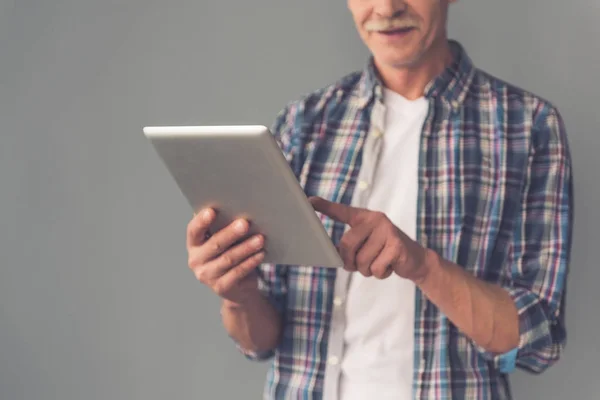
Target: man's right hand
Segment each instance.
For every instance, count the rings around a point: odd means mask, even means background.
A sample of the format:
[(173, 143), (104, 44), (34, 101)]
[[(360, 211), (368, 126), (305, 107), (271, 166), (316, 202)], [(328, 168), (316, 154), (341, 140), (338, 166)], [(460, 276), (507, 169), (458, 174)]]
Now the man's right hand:
[(225, 300), (235, 304), (241, 305), (259, 293), (256, 269), (264, 259), (264, 237), (260, 235), (255, 235), (239, 243), (238, 242), (248, 234), (249, 222), (243, 219), (237, 220), (228, 226), (208, 237), (208, 230), (216, 218), (216, 212), (212, 209), (206, 209), (196, 214), (187, 226), (187, 240), (188, 264), (198, 280), (211, 288), (214, 292)]

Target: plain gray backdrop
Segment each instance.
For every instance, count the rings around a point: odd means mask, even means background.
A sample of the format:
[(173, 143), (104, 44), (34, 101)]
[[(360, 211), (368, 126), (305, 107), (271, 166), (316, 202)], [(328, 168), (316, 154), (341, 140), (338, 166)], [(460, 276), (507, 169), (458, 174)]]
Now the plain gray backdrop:
[[(220, 324), (217, 299), (196, 281), (186, 265), (185, 229), (191, 214), (186, 202), (144, 137), (140, 128), (153, 124), (271, 123), (277, 111), (288, 101), (362, 67), (368, 54), (359, 40), (344, 1), (302, 0), (205, 1), (193, 0), (0, 0), (0, 400), (209, 399), (260, 398), (267, 365), (247, 362), (236, 351)], [(477, 66), (549, 99), (559, 107), (566, 122), (574, 159), (576, 194), (576, 227), (567, 307), (568, 345), (563, 359), (541, 377), (516, 372), (513, 379), (516, 399), (595, 399), (600, 391), (600, 347), (597, 343), (600, 271), (597, 254), (600, 220), (600, 145), (597, 72), (600, 64), (600, 3), (596, 0), (506, 0), (502, 1), (464, 0), (451, 8), (450, 36), (462, 41)]]

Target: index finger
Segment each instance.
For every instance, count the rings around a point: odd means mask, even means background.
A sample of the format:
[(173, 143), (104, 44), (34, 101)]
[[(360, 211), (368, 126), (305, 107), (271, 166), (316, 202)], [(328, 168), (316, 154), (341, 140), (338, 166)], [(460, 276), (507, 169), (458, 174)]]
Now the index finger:
[(210, 226), (214, 221), (216, 216), (216, 212), (210, 208), (201, 210), (198, 214), (196, 214), (193, 218), (188, 225), (187, 233), (186, 238), (186, 246), (189, 248), (194, 246), (198, 246), (205, 242), (207, 233)]
[(338, 203), (331, 202), (320, 197), (310, 197), (309, 200), (315, 210), (337, 221), (347, 224), (351, 226), (355, 224), (360, 211), (353, 207)]

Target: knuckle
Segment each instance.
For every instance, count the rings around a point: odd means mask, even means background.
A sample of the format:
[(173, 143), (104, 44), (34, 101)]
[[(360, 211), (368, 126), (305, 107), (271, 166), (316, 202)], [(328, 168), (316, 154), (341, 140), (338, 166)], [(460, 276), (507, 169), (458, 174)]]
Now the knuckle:
[(246, 264), (241, 265), (232, 271), (234, 278), (236, 282), (240, 280), (247, 274), (248, 270), (250, 270), (253, 264), (249, 263), (244, 263)]
[(352, 232), (348, 235), (346, 243), (346, 248), (351, 251), (352, 254), (356, 253), (357, 250), (364, 240), (358, 233), (353, 234)]
[(352, 265), (345, 260), (344, 261), (344, 270), (348, 271), (349, 272), (356, 272), (357, 270), (357, 268), (353, 265)]
[(379, 211), (375, 211), (374, 213), (373, 211), (373, 215), (372, 217), (374, 220), (379, 222), (384, 220), (388, 218), (387, 217), (384, 212)]
[(368, 269), (362, 268), (358, 270), (363, 276), (368, 277), (372, 276), (372, 272)]
[(404, 247), (402, 241), (398, 238), (394, 238), (396, 239), (393, 239), (390, 245), (391, 249), (392, 249), (393, 253), (399, 255), (399, 254), (404, 252)]
[(397, 239), (393, 241), (391, 245), (392, 247), (394, 259), (395, 259), (399, 261), (406, 258), (406, 253), (405, 248), (401, 240)]
[(188, 256), (188, 267), (191, 269), (193, 269), (197, 267), (199, 263), (197, 258), (196, 255), (191, 252), (190, 252)]
[(383, 279), (386, 277), (386, 273), (387, 271), (386, 266), (381, 266), (373, 270), (373, 275), (378, 279)]
[(230, 266), (234, 264), (234, 261), (231, 255), (227, 253), (226, 253), (222, 255), (221, 258), (222, 263), (226, 265), (226, 266)]
[(340, 247), (339, 245), (340, 253), (345, 257), (351, 257), (351, 256), (353, 253), (352, 248), (350, 243), (342, 242), (340, 242)]
[(408, 259), (406, 252), (400, 252), (397, 257), (396, 260), (397, 263), (401, 265), (403, 265), (407, 263)]
[(220, 243), (217, 241), (215, 240), (210, 243), (210, 250), (215, 253), (219, 253), (222, 251), (222, 247)]
[(205, 271), (203, 268), (195, 268), (193, 271), (198, 281), (203, 282), (205, 281), (206, 272)]
[(350, 251), (350, 253), (356, 257), (357, 253), (359, 250), (364, 241), (361, 241), (360, 238), (356, 238), (349, 244), (348, 248)]
[(356, 257), (356, 263), (360, 266), (368, 266), (368, 262), (369, 262), (368, 256), (361, 252), (359, 252)]
[(225, 284), (221, 281), (217, 281), (213, 286), (213, 290), (216, 294), (220, 296), (224, 295), (227, 291), (228, 289), (226, 284)]
[(368, 213), (358, 212), (357, 212), (350, 216), (350, 222), (352, 225), (356, 225), (362, 223), (368, 217)]
[(260, 260), (259, 254), (257, 254), (247, 259), (241, 263), (239, 265), (235, 270), (236, 276), (237, 277), (245, 276), (249, 271), (253, 269), (259, 264)]
[(351, 236), (347, 234), (343, 236), (340, 241), (340, 247), (347, 248), (349, 247), (351, 240)]

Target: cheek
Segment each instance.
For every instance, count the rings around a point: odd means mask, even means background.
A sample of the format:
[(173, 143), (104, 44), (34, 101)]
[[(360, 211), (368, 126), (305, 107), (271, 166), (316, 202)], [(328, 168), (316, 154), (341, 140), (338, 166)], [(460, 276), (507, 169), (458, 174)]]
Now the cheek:
[(362, 1), (351, 1), (349, 3), (349, 8), (355, 23), (357, 27), (361, 28), (363, 24), (367, 21), (371, 13), (369, 6)]
[(436, 11), (430, 15), (430, 17), (428, 23), (430, 27), (430, 31), (438, 35), (440, 31), (444, 29), (445, 25), (445, 17), (442, 11), (443, 10), (436, 9)]

